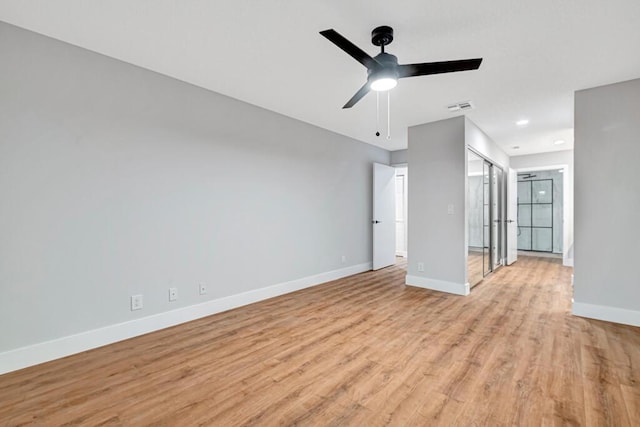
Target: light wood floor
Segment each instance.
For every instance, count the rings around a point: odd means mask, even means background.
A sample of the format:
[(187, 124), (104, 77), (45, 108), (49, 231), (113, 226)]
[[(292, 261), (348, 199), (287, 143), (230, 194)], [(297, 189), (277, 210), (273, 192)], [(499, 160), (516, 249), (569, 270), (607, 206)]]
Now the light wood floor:
[(405, 272), (401, 267), (391, 267), (378, 272), (368, 272), (24, 370), (0, 376), (0, 419), (5, 425), (39, 424), (192, 425), (465, 425), (640, 425), (640, 329), (570, 316), (570, 269), (561, 266), (561, 260), (527, 257), (487, 278), (465, 298), (403, 285)]
[(468, 282), (472, 288), (473, 287), (482, 281), (484, 277), (484, 262), (483, 253), (473, 250), (469, 250), (467, 258), (467, 268)]

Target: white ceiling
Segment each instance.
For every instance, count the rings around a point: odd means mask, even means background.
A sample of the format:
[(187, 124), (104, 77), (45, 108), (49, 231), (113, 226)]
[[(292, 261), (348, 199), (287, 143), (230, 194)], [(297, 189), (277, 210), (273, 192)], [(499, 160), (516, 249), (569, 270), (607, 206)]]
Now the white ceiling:
[[(511, 155), (569, 149), (573, 147), (573, 91), (640, 77), (640, 0), (493, 0), (489, 1), (467, 0), (351, 0), (253, 0), (110, 0), (0, 0), (0, 20), (5, 21), (301, 120), (393, 151), (407, 147), (407, 127), (454, 116), (445, 107), (457, 101), (472, 100), (477, 108), (466, 114)], [(340, 108), (366, 80), (366, 69), (317, 33), (331, 27), (372, 55), (378, 51), (370, 42), (370, 30), (379, 25), (393, 26), (396, 39), (386, 50), (398, 56), (400, 63), (408, 63), (483, 57), (481, 70), (405, 79), (391, 93), (391, 140), (376, 136), (376, 96), (372, 92), (349, 111)], [(520, 128), (514, 123), (525, 117), (531, 122)], [(567, 144), (553, 145), (557, 139), (565, 140)]]

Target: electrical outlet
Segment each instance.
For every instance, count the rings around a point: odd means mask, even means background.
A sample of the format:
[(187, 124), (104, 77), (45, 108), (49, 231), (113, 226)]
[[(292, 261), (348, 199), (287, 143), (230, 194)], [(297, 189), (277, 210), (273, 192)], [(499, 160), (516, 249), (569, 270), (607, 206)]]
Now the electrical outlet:
[(417, 265), (417, 270), (420, 272), (424, 272), (424, 263), (422, 262), (418, 262)]
[(131, 311), (139, 310), (143, 308), (143, 296), (141, 295), (134, 295), (132, 296), (131, 297)]
[(173, 287), (175, 288), (169, 288), (169, 301), (173, 301), (177, 300), (178, 293), (177, 288)]
[(199, 286), (199, 294), (202, 295), (206, 294), (207, 292), (207, 288), (205, 283), (200, 283)]
[(346, 255), (342, 255), (341, 260), (341, 261), (343, 264), (346, 263), (347, 257), (346, 259)]

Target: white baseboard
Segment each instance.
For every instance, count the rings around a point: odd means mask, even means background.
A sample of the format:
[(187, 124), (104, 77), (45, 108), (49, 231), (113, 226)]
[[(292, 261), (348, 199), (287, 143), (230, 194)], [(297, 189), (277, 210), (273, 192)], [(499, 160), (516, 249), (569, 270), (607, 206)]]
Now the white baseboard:
[(563, 265), (565, 266), (572, 267), (574, 266), (574, 259), (572, 258), (565, 258), (563, 261)]
[(398, 256), (402, 257), (407, 258), (407, 251), (396, 251), (396, 256)]
[(468, 295), (470, 292), (469, 282), (464, 284), (433, 279), (410, 275), (406, 275), (405, 283), (408, 285), (433, 290), (459, 295)]
[(194, 305), (88, 331), (0, 353), (0, 374), (6, 373), (60, 358), (155, 331), (263, 300), (352, 275), (371, 270), (371, 263), (361, 264), (306, 277), (279, 284), (217, 299)]
[(574, 315), (578, 316), (628, 325), (635, 326), (640, 326), (640, 311), (631, 310), (608, 306), (596, 305), (585, 303), (574, 302), (572, 311)]

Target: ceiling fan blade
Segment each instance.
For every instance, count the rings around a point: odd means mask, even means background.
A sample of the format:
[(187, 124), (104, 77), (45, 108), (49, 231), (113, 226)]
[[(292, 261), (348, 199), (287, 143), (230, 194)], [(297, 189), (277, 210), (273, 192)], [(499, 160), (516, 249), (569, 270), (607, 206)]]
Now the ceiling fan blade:
[(474, 58), (476, 59), (471, 59), (448, 61), (414, 64), (398, 65), (398, 74), (399, 78), (417, 76), (454, 72), (472, 70), (478, 69), (482, 61), (482, 58)]
[(332, 29), (327, 29), (319, 33), (332, 42), (367, 68), (371, 68), (380, 65), (377, 61), (361, 49), (334, 30)]
[(356, 93), (343, 107), (343, 109), (351, 108), (352, 107), (369, 92), (370, 88), (368, 82), (360, 88)]

